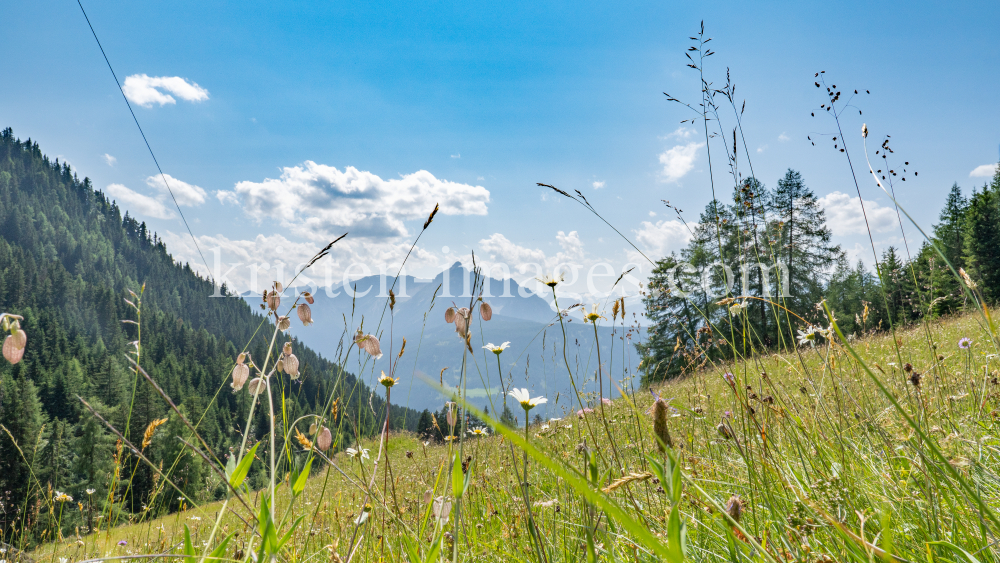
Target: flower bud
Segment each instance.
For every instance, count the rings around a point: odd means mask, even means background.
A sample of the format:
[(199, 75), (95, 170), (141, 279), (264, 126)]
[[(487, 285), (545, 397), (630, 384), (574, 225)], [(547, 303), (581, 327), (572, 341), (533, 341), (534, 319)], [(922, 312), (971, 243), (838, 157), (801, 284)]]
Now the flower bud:
[(285, 342), (283, 345), (282, 350), (282, 354), (287, 356), (288, 355), (292, 353), (292, 346), (291, 342)]
[(673, 448), (672, 442), (667, 425), (667, 416), (668, 412), (667, 403), (662, 398), (658, 398), (654, 403), (653, 412), (653, 420), (654, 434), (657, 438), (657, 444), (660, 451), (664, 452), (667, 447)]
[(22, 346), (16, 346), (16, 340), (14, 335), (9, 335), (5, 338), (2, 349), (4, 358), (8, 360), (12, 364), (17, 364), (23, 357), (25, 348)]
[(373, 334), (364, 334), (359, 330), (355, 337), (355, 342), (358, 346), (358, 347), (363, 349), (370, 355), (377, 358), (382, 354), (379, 340)]
[(276, 370), (280, 373), (284, 373), (284, 359), (283, 357), (279, 359), (278, 359), (275, 366)]
[(263, 393), (266, 389), (266, 383), (260, 376), (251, 380), (248, 385), (248, 390), (250, 394), (255, 396)]
[(276, 311), (280, 305), (280, 296), (278, 292), (274, 291), (267, 294), (267, 298), (266, 299), (268, 307), (273, 311)]
[(242, 389), (248, 378), (249, 374), (249, 366), (242, 363), (237, 363), (234, 367), (232, 373), (232, 380), (231, 386), (234, 392), (237, 392)]
[(247, 355), (245, 352), (239, 354), (236, 361), (237, 364), (244, 364)]
[(323, 427), (316, 439), (316, 445), (318, 449), (325, 451), (331, 447), (332, 443), (332, 434), (330, 429), (326, 427)]
[(298, 305), (297, 309), (297, 313), (300, 320), (304, 326), (308, 326), (313, 323), (311, 316), (311, 310), (308, 304), (303, 303)]
[(293, 354), (289, 354), (282, 360), (285, 372), (293, 379), (298, 379), (299, 375), (299, 359)]
[(310, 292), (306, 291), (302, 292), (302, 296), (305, 301), (309, 304), (314, 304), (314, 298), (313, 296)]

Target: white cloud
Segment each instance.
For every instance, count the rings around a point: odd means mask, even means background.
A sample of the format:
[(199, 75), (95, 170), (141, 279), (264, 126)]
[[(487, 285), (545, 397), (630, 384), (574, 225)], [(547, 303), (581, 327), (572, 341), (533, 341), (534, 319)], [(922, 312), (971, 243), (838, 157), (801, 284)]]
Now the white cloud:
[(203, 101), (209, 99), (209, 92), (195, 83), (177, 76), (171, 77), (151, 77), (145, 74), (137, 74), (126, 77), (122, 89), (127, 99), (132, 102), (144, 107), (151, 107), (154, 103), (162, 106), (166, 104), (177, 104), (172, 94), (186, 101), (195, 102)]
[(769, 146), (765, 144), (757, 148), (756, 151), (758, 153), (763, 153), (768, 147)]
[(123, 185), (119, 184), (109, 184), (104, 191), (121, 206), (133, 212), (152, 217), (162, 219), (169, 219), (174, 217), (173, 212), (157, 199), (138, 193)]
[(643, 221), (638, 229), (632, 229), (637, 241), (657, 257), (666, 255), (673, 251), (679, 250), (686, 246), (691, 237), (691, 233), (680, 220), (661, 220), (654, 223), (647, 221)]
[(679, 139), (689, 139), (695, 136), (699, 132), (695, 129), (681, 126), (678, 129), (664, 137), (666, 139), (674, 138)]
[(440, 205), (440, 213), (447, 215), (486, 215), (490, 193), (486, 188), (442, 180), (424, 169), (397, 179), (384, 179), (372, 173), (348, 167), (342, 171), (336, 168), (307, 161), (303, 165), (284, 168), (280, 179), (266, 179), (261, 182), (239, 181), (232, 192), (218, 191), (215, 196), (222, 201), (238, 198), (247, 213), (259, 221), (272, 218), (293, 234), (310, 240), (327, 240), (348, 230), (352, 237), (382, 238), (408, 235), (404, 220), (425, 219), (436, 203)]
[[(146, 181), (147, 185), (158, 190), (165, 196), (169, 196), (168, 185), (178, 205), (187, 206), (196, 206), (205, 202), (206, 196), (206, 191), (202, 188), (196, 185), (189, 184), (178, 179), (172, 177), (168, 174), (164, 174), (162, 178), (160, 175), (147, 177)], [(166, 180), (166, 185), (164, 182), (164, 176)]]
[(215, 193), (216, 198), (223, 204), (232, 204), (239, 205), (241, 201), (234, 191), (218, 190)]
[(105, 153), (103, 156), (103, 158), (109, 166), (113, 166), (116, 164), (117, 160), (115, 157), (109, 154)]
[(531, 249), (515, 244), (500, 233), (495, 233), (488, 238), (480, 240), (479, 245), (485, 252), (491, 254), (494, 261), (504, 262), (515, 267), (520, 264), (531, 263), (545, 264), (547, 260), (544, 252), (539, 249)]
[(594, 189), (600, 189), (605, 187), (606, 183), (605, 181), (593, 181), (592, 185)]
[(658, 214), (654, 211), (650, 211), (648, 212), (650, 217), (654, 217)]
[(456, 153), (449, 156), (453, 159), (460, 159), (461, 157), (460, 153)]
[(980, 165), (970, 172), (969, 177), (992, 177), (996, 172), (998, 164), (987, 164), (985, 165)]
[(678, 145), (665, 151), (659, 155), (659, 161), (663, 166), (662, 173), (666, 182), (675, 182), (684, 176), (693, 169), (698, 150), (706, 145), (702, 142), (692, 142), (685, 145)]
[(778, 140), (782, 142), (790, 141), (790, 137), (784, 132), (778, 136)]
[[(197, 236), (198, 244), (213, 270), (210, 275), (218, 281), (225, 278), (230, 288), (243, 292), (249, 290), (259, 294), (273, 279), (287, 284), (310, 258), (322, 247), (323, 243), (292, 240), (279, 233), (271, 235), (258, 234), (254, 239), (234, 240), (220, 234)], [(394, 273), (410, 248), (410, 242), (384, 243), (347, 238), (332, 247), (328, 256), (323, 258), (296, 280), (296, 286), (328, 287), (338, 285), (344, 281), (345, 272), (351, 279), (384, 271)], [(199, 273), (205, 274), (205, 268), (190, 236), (168, 231), (163, 237), (175, 258), (182, 262), (186, 261)], [(435, 268), (440, 265), (439, 258), (417, 246), (406, 261), (407, 271)]]
[[(845, 235), (865, 233), (867, 229), (861, 205), (860, 198), (836, 191), (821, 197), (818, 201), (825, 210), (828, 224), (835, 235)], [(874, 232), (884, 232), (892, 229), (898, 224), (895, 209), (881, 206), (873, 200), (867, 200), (865, 204), (864, 210), (871, 228)]]

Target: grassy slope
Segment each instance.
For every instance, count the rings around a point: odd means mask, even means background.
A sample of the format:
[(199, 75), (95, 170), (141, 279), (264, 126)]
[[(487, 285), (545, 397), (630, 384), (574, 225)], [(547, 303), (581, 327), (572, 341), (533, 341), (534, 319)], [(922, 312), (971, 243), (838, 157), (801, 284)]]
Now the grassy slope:
[[(681, 508), (690, 538), (689, 556), (696, 560), (728, 559), (726, 529), (711, 502), (722, 504), (734, 494), (746, 503), (741, 522), (750, 533), (765, 541), (776, 560), (822, 561), (865, 560), (864, 549), (836, 529), (833, 520), (879, 547), (889, 547), (907, 559), (926, 559), (926, 541), (947, 540), (976, 552), (985, 545), (974, 504), (930, 456), (926, 447), (859, 366), (842, 350), (805, 346), (796, 353), (770, 355), (730, 366), (712, 368), (661, 386), (656, 390), (678, 408), (668, 423), (686, 475), (707, 492), (708, 498), (688, 485)], [(1000, 491), (995, 471), (1000, 440), (994, 437), (997, 408), (992, 372), (997, 361), (977, 315), (937, 321), (899, 333), (901, 359), (923, 375), (919, 391), (907, 380), (888, 334), (859, 339), (855, 348), (961, 474), (976, 484), (988, 503), (996, 507)], [(467, 440), (466, 451), (473, 459), (473, 483), (466, 497), (461, 560), (533, 560), (509, 444), (491, 437)], [(446, 462), (451, 459), (448, 445), (424, 447), (414, 437), (393, 435), (389, 447), (397, 499), (379, 474), (372, 518), (364, 529), (357, 561), (400, 560), (398, 528), (382, 508), (397, 506), (403, 523), (416, 530), (426, 517), (425, 491), (451, 491)], [(608, 439), (598, 411), (584, 420), (574, 417), (531, 429), (532, 441), (551, 457), (581, 468), (577, 445), (593, 431), (609, 480), (648, 469), (642, 453), (656, 452), (648, 409), (653, 397), (644, 392), (635, 397), (636, 408), (621, 400), (606, 408)], [(316, 471), (294, 513), (308, 516), (292, 544), (290, 560), (331, 560), (334, 550), (345, 556), (364, 495), (335, 471)], [(189, 524), (196, 546), (208, 537), (219, 502), (152, 521), (44, 546), (33, 554), (40, 561), (165, 552), (183, 540), (183, 524)], [(583, 504), (564, 483), (532, 462), (530, 478), (536, 521), (555, 560), (582, 560)], [(608, 493), (656, 533), (665, 535), (667, 502), (654, 480), (646, 477)], [(596, 540), (606, 558), (647, 559), (641, 546), (636, 550), (623, 529), (610, 526), (602, 518)], [(372, 469), (340, 453), (334, 461), (358, 482), (359, 472)], [(223, 519), (224, 526), (246, 538), (248, 530), (232, 514)], [(716, 428), (725, 417), (736, 439), (725, 439)], [(957, 341), (967, 335), (975, 341), (970, 352), (958, 350)], [(736, 374), (737, 384), (731, 388), (722, 376), (726, 370)], [(991, 561), (989, 548), (978, 556)], [(456, 523), (454, 510), (445, 530)], [(369, 443), (374, 458), (379, 445)]]

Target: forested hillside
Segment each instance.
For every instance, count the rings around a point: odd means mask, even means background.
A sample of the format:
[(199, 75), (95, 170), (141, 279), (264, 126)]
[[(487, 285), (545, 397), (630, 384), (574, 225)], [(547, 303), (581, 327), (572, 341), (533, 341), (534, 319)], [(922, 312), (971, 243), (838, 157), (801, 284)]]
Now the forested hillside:
[[(132, 520), (178, 507), (178, 493), (163, 488), (162, 480), (126, 448), (116, 448), (116, 438), (82, 406), (76, 395), (83, 397), (138, 447), (151, 421), (167, 418), (143, 452), (193, 499), (210, 499), (224, 493), (218, 478), (176, 438), (191, 435), (161, 397), (131, 369), (126, 356), (139, 348), (141, 364), (192, 422), (198, 423), (198, 431), (216, 453), (239, 447), (250, 398), (246, 393), (234, 394), (228, 385), (234, 360), (244, 346), (257, 360), (264, 359), (273, 327), (241, 299), (222, 288), (227, 297), (210, 298), (217, 289), (186, 266), (174, 262), (161, 239), (113, 203), (67, 165), (44, 157), (37, 143), (19, 141), (8, 128), (0, 135), (0, 311), (21, 315), (29, 341), (21, 363), (0, 365), (0, 539), (31, 543), (55, 532), (54, 518), (61, 518), (61, 530)], [(381, 401), (356, 379), (293, 339), (293, 346), (301, 364), (299, 381), (280, 378), (287, 417), (323, 409), (331, 392), (340, 398), (340, 447), (351, 444), (355, 434), (376, 434)], [(256, 411), (250, 442), (266, 438), (265, 410)], [(419, 417), (394, 406), (392, 419), (415, 426)], [(65, 492), (77, 501), (63, 506), (51, 501), (56, 491)], [(141, 320), (126, 299), (138, 304), (130, 291), (141, 297)]]
[(658, 260), (645, 301), (649, 320), (648, 341), (638, 344), (645, 357), (645, 379), (654, 381), (674, 377), (716, 359), (729, 359), (753, 349), (791, 349), (798, 345), (799, 331), (814, 336), (822, 333), (825, 318), (815, 305), (826, 299), (847, 335), (890, 330), (925, 318), (960, 312), (968, 303), (954, 272), (962, 268), (981, 283), (981, 290), (987, 302), (1000, 303), (1000, 170), (989, 182), (966, 197), (956, 183), (948, 193), (937, 224), (930, 231), (935, 249), (900, 213), (900, 225), (905, 228), (904, 245), (888, 247), (878, 258), (874, 271), (860, 262), (850, 263), (840, 245), (833, 245), (823, 206), (799, 173), (789, 169), (772, 190), (755, 178), (747, 179), (734, 191), (731, 202), (710, 201), (693, 228), (693, 238), (686, 249)]

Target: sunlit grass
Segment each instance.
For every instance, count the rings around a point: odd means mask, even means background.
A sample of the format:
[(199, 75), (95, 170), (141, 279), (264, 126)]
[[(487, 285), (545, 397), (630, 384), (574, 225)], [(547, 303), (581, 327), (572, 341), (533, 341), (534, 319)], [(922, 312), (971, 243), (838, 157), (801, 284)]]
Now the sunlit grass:
[[(954, 479), (927, 452), (927, 446), (842, 346), (822, 344), (707, 369), (658, 386), (654, 391), (670, 402), (667, 423), (686, 484), (679, 510), (688, 532), (688, 557), (693, 560), (730, 559), (731, 547), (749, 556), (756, 542), (775, 560), (820, 561), (868, 560), (882, 549), (911, 560), (948, 549), (933, 542), (951, 542), (973, 553), (992, 542), (988, 524)], [(434, 498), (454, 502), (451, 462), (458, 444), (424, 444), (414, 435), (393, 433), (387, 441), (395, 487), (390, 487), (381, 461), (372, 480), (378, 440), (360, 444), (371, 451), (368, 460), (341, 452), (331, 459), (347, 476), (317, 461), (304, 493), (294, 501), (294, 517), (305, 516), (282, 553), (289, 560), (346, 560), (353, 544), (355, 561), (404, 560), (404, 537), (419, 535), (425, 549), (432, 538), (443, 537), (443, 556), (449, 560), (456, 540), (459, 560), (532, 560), (536, 558), (526, 523), (527, 515), (520, 489), (523, 453), (501, 436), (466, 438), (464, 450), (473, 476), (462, 500), (462, 520), (458, 523), (454, 509), (440, 522), (434, 516)], [(994, 473), (1000, 442), (994, 435), (997, 416), (996, 357), (978, 315), (939, 320), (898, 332), (898, 350), (889, 334), (860, 338), (852, 345), (912, 418), (991, 507), (1000, 499), (1000, 481)], [(600, 493), (661, 539), (668, 536), (669, 503), (662, 483), (651, 474), (650, 457), (660, 459), (648, 411), (654, 396), (646, 391), (605, 406), (606, 434), (598, 411), (529, 427), (529, 442), (571, 474), (586, 474), (588, 447), (599, 471), (595, 491), (631, 475), (627, 482)], [(655, 560), (629, 529), (589, 503), (560, 475), (533, 461), (528, 467), (529, 499), (547, 558), (568, 561), (584, 560), (587, 552), (585, 522), (595, 521), (594, 552), (606, 560)], [(141, 524), (125, 526), (41, 546), (32, 557), (50, 561), (179, 552), (186, 523), (199, 554), (222, 503), (212, 503)], [(221, 533), (238, 532), (227, 556), (243, 560), (258, 518), (236, 503), (229, 504), (249, 525), (230, 512), (221, 517)], [(373, 483), (370, 515), (358, 526), (368, 481)], [(278, 515), (283, 514), (291, 498), (288, 485), (278, 485)], [(727, 505), (748, 535), (731, 527), (718, 510)], [(978, 553), (979, 560), (993, 560), (992, 546)], [(256, 509), (265, 490), (247, 497)], [(973, 340), (970, 351), (958, 348), (960, 338)]]

